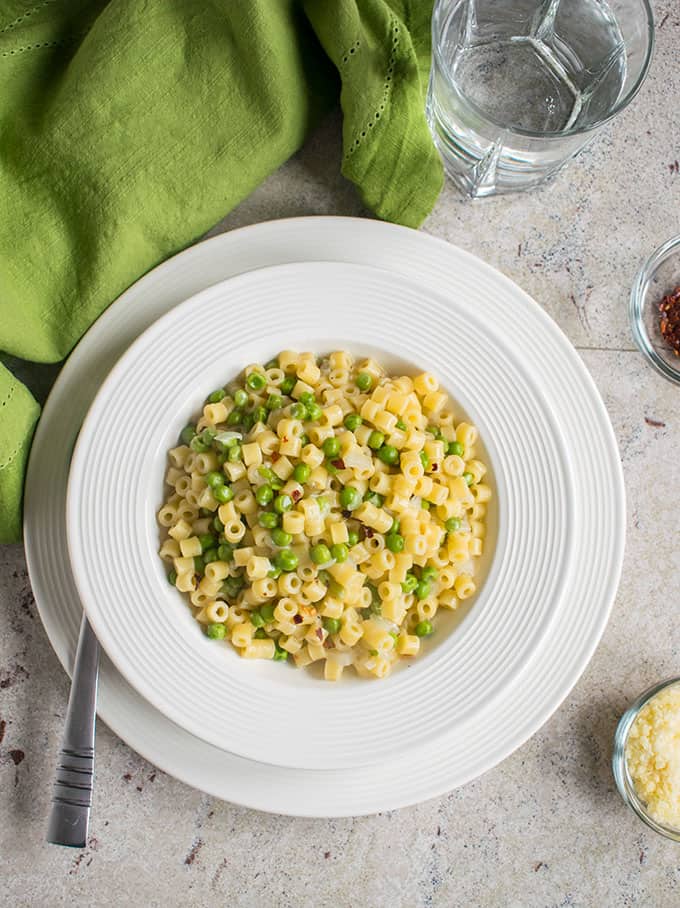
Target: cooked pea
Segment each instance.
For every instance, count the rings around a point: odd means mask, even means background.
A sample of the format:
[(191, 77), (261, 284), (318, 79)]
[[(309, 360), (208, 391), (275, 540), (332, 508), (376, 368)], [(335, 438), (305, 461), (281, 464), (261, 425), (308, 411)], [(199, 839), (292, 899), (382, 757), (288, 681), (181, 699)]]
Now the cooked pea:
[(396, 465), (399, 461), (399, 453), (396, 447), (385, 444), (378, 450), (377, 455), (381, 461), (388, 465)]
[(329, 547), (322, 543), (312, 546), (310, 553), (310, 557), (315, 564), (324, 564), (331, 561), (332, 556)]
[(291, 509), (293, 503), (291, 497), (286, 494), (278, 494), (273, 503), (274, 510), (281, 514)]
[(199, 435), (195, 435), (191, 440), (189, 444), (191, 450), (197, 453), (202, 453), (206, 451), (209, 446), (204, 443)]
[(373, 430), (370, 435), (367, 442), (369, 447), (375, 450), (379, 449), (383, 444), (385, 439), (384, 434), (376, 430)]
[(431, 583), (427, 580), (420, 580), (417, 585), (414, 591), (416, 597), (420, 600), (427, 598), (431, 592)]
[(274, 618), (274, 613), (275, 607), (273, 603), (267, 603), (261, 606), (259, 610), (262, 617), (266, 623), (271, 623)]
[(311, 473), (311, 469), (309, 465), (305, 463), (298, 463), (293, 472), (293, 477), (296, 482), (303, 484), (309, 480)]
[(297, 555), (291, 549), (282, 549), (275, 557), (275, 563), (282, 571), (289, 572), (293, 571), (297, 568), (299, 560)]
[(207, 399), (209, 403), (213, 404), (218, 402), (222, 400), (226, 396), (226, 392), (224, 389), (220, 388), (211, 393)]
[(229, 413), (226, 420), (226, 424), (230, 426), (238, 425), (242, 423), (243, 417), (243, 413), (241, 409), (236, 408)]
[(257, 372), (251, 372), (246, 379), (246, 384), (249, 389), (255, 391), (262, 390), (266, 384), (266, 380), (265, 376)]
[(250, 621), (255, 627), (263, 627), (266, 622), (264, 618), (259, 611), (255, 610), (256, 611), (251, 611), (249, 615)]
[(316, 402), (312, 402), (306, 406), (307, 412), (307, 416), (308, 420), (314, 422), (319, 421), (322, 413), (322, 409), (320, 405)]
[(288, 652), (282, 648), (277, 644), (276, 645), (275, 652), (273, 657), (273, 661), (286, 661), (288, 658)]
[(203, 574), (205, 566), (204, 558), (200, 556), (195, 556), (193, 560), (194, 562), (194, 572), (198, 574)]
[(221, 485), (224, 485), (225, 481), (225, 475), (217, 471), (212, 471), (207, 473), (204, 478), (208, 486), (212, 489), (214, 489)]
[(203, 534), (198, 537), (201, 545), (202, 552), (215, 547), (216, 542), (215, 537), (211, 534)]
[(360, 372), (356, 377), (355, 381), (356, 385), (361, 391), (365, 392), (371, 389), (373, 382), (373, 378), (369, 373), (365, 372)]
[(263, 528), (272, 529), (278, 526), (279, 520), (279, 516), (271, 511), (266, 511), (259, 514), (258, 518), (258, 522)]
[(314, 394), (308, 391), (300, 393), (299, 400), (303, 405), (308, 406), (311, 404), (316, 403), (316, 400)]
[(359, 414), (354, 412), (349, 412), (344, 418), (343, 423), (346, 428), (351, 431), (355, 431), (363, 422), (362, 418)]
[(402, 582), (401, 587), (405, 594), (409, 594), (413, 592), (418, 585), (418, 579), (413, 573), (409, 572), (406, 575), (405, 580)]
[(468, 472), (464, 472), (463, 474), (463, 478), (468, 486), (472, 485), (474, 481), (474, 477), (472, 473)]
[(339, 440), (336, 436), (332, 436), (325, 439), (322, 446), (326, 457), (333, 458), (337, 457), (340, 451), (340, 444)]
[(379, 493), (375, 492), (367, 492), (364, 496), (364, 501), (371, 503), (376, 507), (381, 507), (384, 502), (384, 498)]
[(280, 409), (283, 405), (283, 399), (280, 394), (275, 394), (271, 393), (268, 397), (266, 404), (266, 408), (271, 411), (273, 410)]
[(247, 404), (249, 397), (247, 393), (244, 389), (238, 389), (234, 394), (234, 403), (237, 408), (243, 408)]
[(268, 417), (268, 413), (265, 407), (261, 405), (255, 408), (254, 408), (251, 415), (253, 420), (253, 424), (259, 423), (266, 423)]
[(415, 634), (419, 637), (423, 637), (431, 635), (433, 632), (433, 628), (431, 622), (424, 620), (418, 623), (415, 628)]
[(266, 633), (262, 627), (258, 627), (253, 635), (254, 639), (264, 639), (268, 638)]
[(403, 431), (407, 431), (407, 427), (406, 423), (402, 420), (398, 420), (395, 427)]
[(237, 462), (241, 460), (242, 453), (240, 445), (237, 444), (230, 447), (228, 451), (227, 458), (228, 462)]
[(232, 500), (234, 496), (234, 493), (230, 485), (222, 485), (212, 490), (213, 497), (220, 503), (226, 503)]
[(211, 548), (203, 552), (202, 558), (205, 565), (220, 560), (218, 553), (217, 548)]
[(167, 578), (169, 583), (174, 586), (176, 582), (177, 578), (177, 574), (176, 571), (172, 570), (168, 573)]
[(259, 486), (255, 494), (256, 501), (263, 507), (270, 503), (273, 500), (274, 494), (273, 490), (269, 484), (264, 484)]
[(276, 546), (281, 547), (289, 546), (292, 541), (292, 535), (277, 527), (272, 530), (272, 540)]
[(279, 386), (282, 393), (286, 395), (290, 395), (290, 393), (293, 389), (296, 383), (296, 378), (293, 376), (286, 376), (283, 380)]
[(445, 524), (445, 528), (448, 533), (452, 533), (458, 531), (461, 526), (461, 522), (459, 518), (453, 517), (446, 520)]
[(348, 544), (350, 547), (356, 545), (359, 541), (359, 536), (358, 532), (354, 530), (350, 530), (348, 533)]
[(436, 579), (438, 575), (438, 570), (433, 566), (427, 566), (422, 568), (421, 573), (421, 579), (425, 581), (432, 580)]
[(339, 543), (332, 545), (330, 550), (332, 558), (341, 563), (347, 560), (348, 554), (348, 550), (347, 546), (343, 543)]
[(217, 550), (218, 554), (219, 560), (224, 561), (231, 561), (233, 558), (233, 547), (229, 544), (225, 543), (219, 545)]
[(403, 551), (405, 542), (403, 536), (395, 533), (388, 533), (385, 538), (385, 543), (388, 550), (394, 553), (398, 553)]
[(430, 459), (427, 453), (423, 450), (419, 451), (419, 456), (424, 470), (427, 470), (430, 465)]
[(307, 415), (307, 409), (304, 404), (300, 402), (296, 402), (291, 406), (290, 411), (291, 416), (295, 419), (300, 420), (304, 420)]
[(207, 625), (205, 633), (208, 638), (213, 639), (223, 639), (226, 634), (226, 626), (222, 623), (213, 623), (208, 625)]
[(458, 456), (463, 457), (465, 450), (464, 446), (458, 441), (453, 441), (448, 444), (447, 453), (450, 455), (454, 455)]
[(328, 632), (329, 635), (336, 634), (340, 631), (341, 625), (340, 619), (334, 618), (324, 617), (322, 621), (324, 629)]
[(194, 425), (188, 425), (181, 431), (180, 438), (183, 444), (189, 445), (192, 440), (196, 434)]
[(361, 503), (361, 493), (355, 488), (351, 486), (346, 486), (340, 491), (339, 500), (343, 509), (352, 510), (356, 509)]

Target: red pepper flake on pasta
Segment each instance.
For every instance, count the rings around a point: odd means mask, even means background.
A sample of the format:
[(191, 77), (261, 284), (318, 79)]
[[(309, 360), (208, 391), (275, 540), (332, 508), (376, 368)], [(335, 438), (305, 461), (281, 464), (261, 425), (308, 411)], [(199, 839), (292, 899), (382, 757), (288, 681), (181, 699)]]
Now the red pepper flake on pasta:
[(332, 461), (331, 462), (332, 466), (339, 470), (344, 470), (345, 468), (345, 464), (343, 460), (341, 459), (337, 459)]
[(296, 489), (294, 489), (291, 493), (291, 497), (294, 502), (296, 502), (302, 498), (302, 494), (303, 494), (300, 490)]
[(298, 624), (302, 623), (303, 618), (300, 614), (296, 614), (293, 618), (293, 623)]
[(271, 459), (272, 463), (276, 463), (280, 458), (281, 455), (277, 452), (276, 451), (271, 454)]
[(659, 325), (661, 334), (666, 342), (671, 348), (676, 356), (680, 356), (680, 285), (673, 291), (662, 298), (658, 305), (660, 316), (660, 320)]

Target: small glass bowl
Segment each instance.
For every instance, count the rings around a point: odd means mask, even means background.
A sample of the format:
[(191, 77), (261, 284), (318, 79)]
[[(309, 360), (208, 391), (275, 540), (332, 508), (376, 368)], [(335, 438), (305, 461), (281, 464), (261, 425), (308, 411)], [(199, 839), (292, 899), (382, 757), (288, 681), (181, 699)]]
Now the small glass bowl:
[(612, 768), (617, 787), (625, 803), (652, 829), (659, 834), (680, 843), (680, 829), (663, 824), (651, 817), (648, 812), (644, 801), (638, 796), (628, 770), (626, 755), (626, 750), (629, 732), (635, 720), (642, 709), (652, 698), (665, 689), (675, 685), (680, 685), (680, 678), (675, 677), (659, 683), (643, 692), (633, 704), (628, 708), (619, 721), (615, 734), (612, 761)]
[(660, 333), (658, 304), (663, 297), (680, 285), (680, 236), (676, 236), (667, 241), (654, 252), (638, 273), (631, 292), (629, 312), (633, 336), (637, 345), (653, 366), (670, 381), (680, 384), (680, 356), (676, 356)]

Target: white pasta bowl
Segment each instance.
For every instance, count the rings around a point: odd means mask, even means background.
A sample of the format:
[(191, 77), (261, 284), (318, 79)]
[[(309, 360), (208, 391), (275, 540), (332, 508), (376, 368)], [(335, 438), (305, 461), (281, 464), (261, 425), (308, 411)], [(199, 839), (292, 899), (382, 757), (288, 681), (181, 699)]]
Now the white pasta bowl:
[[(377, 763), (445, 735), (465, 734), (465, 723), (516, 678), (538, 647), (558, 608), (571, 565), (576, 516), (568, 453), (555, 421), (521, 354), (484, 322), (485, 266), (471, 258), (461, 273), (451, 276), (451, 291), (445, 298), (389, 272), (364, 266), (333, 263), (304, 263), (278, 266), (244, 274), (206, 290), (169, 312), (135, 341), (104, 382), (84, 422), (73, 457), (67, 503), (69, 551), (80, 597), (100, 642), (120, 672), (155, 707), (180, 726), (215, 746), (254, 760), (305, 769), (337, 769)], [(388, 679), (371, 681), (346, 675), (337, 685), (324, 682), (316, 672), (276, 662), (243, 660), (230, 646), (206, 639), (182, 595), (169, 585), (158, 550), (162, 534), (155, 517), (163, 498), (167, 451), (213, 389), (231, 381), (247, 364), (266, 361), (285, 348), (321, 353), (345, 348), (357, 356), (373, 355), (392, 375), (433, 371), (452, 398), (457, 421), (465, 417), (478, 427), (495, 492), (478, 593), (458, 611), (437, 613), (437, 630), (415, 660), (405, 660)]]

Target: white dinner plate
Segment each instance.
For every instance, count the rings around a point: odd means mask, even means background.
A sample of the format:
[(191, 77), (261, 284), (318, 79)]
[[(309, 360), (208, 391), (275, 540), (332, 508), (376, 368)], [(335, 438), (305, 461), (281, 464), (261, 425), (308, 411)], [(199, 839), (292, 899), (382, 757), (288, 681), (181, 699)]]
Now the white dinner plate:
[(589, 374), (563, 334), (535, 302), (503, 275), (456, 247), (411, 230), (368, 220), (336, 218), (304, 218), (260, 224), (213, 238), (182, 253), (150, 272), (113, 304), (84, 337), (64, 367), (46, 405), (31, 449), (25, 506), (25, 540), (29, 570), (40, 615), (61, 663), (71, 671), (81, 614), (66, 547), (65, 498), (71, 451), (83, 418), (105, 376), (126, 347), (155, 320), (194, 293), (232, 275), (276, 264), (306, 260), (329, 260), (371, 264), (414, 279), (422, 286), (444, 294), (458, 275), (474, 268), (479, 280), (477, 301), (506, 342), (524, 348), (527, 366), (539, 382), (565, 436), (588, 439), (588, 458), (574, 458), (573, 467), (576, 521), (575, 560), (580, 569), (572, 572), (564, 592), (570, 607), (559, 610), (538, 649), (519, 678), (466, 725), (465, 735), (448, 737), (411, 755), (374, 767), (356, 767), (349, 782), (347, 772), (292, 770), (243, 759), (209, 745), (176, 726), (141, 698), (104, 657), (101, 670), (99, 716), (132, 747), (163, 770), (215, 796), (264, 811), (309, 816), (350, 816), (396, 808), (434, 797), (471, 780), (506, 757), (542, 725), (570, 691), (587, 664), (604, 630), (620, 574), (625, 530), (623, 481), (618, 451), (605, 408)]
[[(83, 424), (73, 458), (69, 483), (67, 518), (71, 564), (81, 600), (101, 644), (124, 677), (169, 719), (207, 742), (244, 757), (294, 768), (333, 769), (377, 763), (455, 733), (512, 682), (533, 654), (561, 605), (573, 548), (574, 500), (564, 441), (533, 376), (524, 368), (524, 354), (490, 329), (476, 297), (477, 268), (458, 275), (445, 296), (384, 270), (362, 265), (317, 262), (288, 264), (247, 273), (209, 288), (160, 318), (128, 349), (104, 383)], [(175, 446), (182, 427), (193, 420), (211, 390), (229, 383), (250, 363), (268, 361), (282, 349), (310, 350), (319, 353), (348, 348), (355, 356), (374, 356), (392, 375), (432, 370), (452, 396), (457, 422), (468, 418), (479, 428), (497, 488), (498, 530), (491, 572), (479, 596), (454, 629), (456, 615), (442, 609), (436, 620), (437, 633), (416, 660), (404, 660), (391, 677), (375, 683), (349, 675), (336, 686), (277, 662), (242, 660), (232, 647), (207, 640), (179, 593), (169, 586), (158, 552), (160, 535), (157, 520), (169, 448)]]

